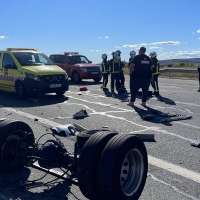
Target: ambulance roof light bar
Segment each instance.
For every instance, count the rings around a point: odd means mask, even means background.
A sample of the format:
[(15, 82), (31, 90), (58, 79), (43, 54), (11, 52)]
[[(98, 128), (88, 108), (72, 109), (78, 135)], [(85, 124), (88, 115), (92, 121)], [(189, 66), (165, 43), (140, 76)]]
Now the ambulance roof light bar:
[(28, 50), (37, 51), (37, 48), (7, 48), (7, 51), (21, 51)]
[(65, 55), (79, 55), (79, 52), (64, 52)]

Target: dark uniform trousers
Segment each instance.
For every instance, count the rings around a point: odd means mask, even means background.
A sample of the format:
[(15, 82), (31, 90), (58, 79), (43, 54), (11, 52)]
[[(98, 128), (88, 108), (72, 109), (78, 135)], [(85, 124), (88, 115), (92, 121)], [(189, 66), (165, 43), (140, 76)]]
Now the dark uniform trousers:
[(121, 86), (119, 79), (119, 73), (111, 73), (111, 92), (114, 92), (114, 88), (115, 82), (116, 80), (116, 90), (117, 90), (122, 87)]
[(142, 88), (143, 98), (142, 97), (142, 102), (146, 102), (147, 100), (149, 87), (150, 85), (151, 79), (147, 78), (139, 78), (131, 77), (130, 80), (130, 86), (131, 96), (131, 100), (129, 101), (134, 102), (135, 102), (136, 97), (139, 89)]
[(108, 72), (103, 72), (103, 88), (106, 88), (108, 81), (108, 74), (109, 76)]
[(124, 75), (123, 70), (120, 70), (119, 74), (120, 84), (121, 82), (121, 87), (124, 88), (125, 79)]
[(159, 94), (158, 80), (158, 78), (159, 74), (153, 74), (151, 82), (152, 87), (154, 88), (154, 92), (155, 94)]

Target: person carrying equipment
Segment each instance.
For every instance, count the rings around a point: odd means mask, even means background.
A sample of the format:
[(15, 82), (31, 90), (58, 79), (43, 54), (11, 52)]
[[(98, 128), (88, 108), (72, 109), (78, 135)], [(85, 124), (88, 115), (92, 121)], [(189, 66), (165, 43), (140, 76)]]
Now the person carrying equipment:
[(151, 52), (149, 55), (152, 60), (153, 64), (152, 73), (153, 73), (151, 84), (154, 90), (154, 95), (159, 95), (159, 90), (158, 81), (158, 77), (160, 73), (159, 69), (160, 71), (160, 68), (159, 61), (158, 61), (156, 52)]
[(125, 66), (123, 62), (121, 62), (121, 51), (119, 50), (117, 50), (118, 54), (120, 58), (120, 66), (119, 75), (119, 79), (121, 86), (121, 87), (124, 91), (126, 89), (124, 83), (125, 85), (125, 78), (124, 74), (123, 69)]
[(119, 72), (121, 67), (121, 63), (120, 58), (118, 51), (114, 51), (116, 52), (112, 52), (112, 55), (114, 57), (110, 60), (108, 64), (109, 68), (109, 72), (111, 75), (111, 91), (114, 95), (114, 87), (116, 81), (116, 89), (118, 92), (118, 94), (122, 93), (121, 85), (119, 79)]
[(200, 66), (198, 66), (197, 71), (198, 69), (199, 77), (198, 75), (199, 81), (199, 88), (198, 92), (200, 92)]
[(106, 54), (102, 54), (102, 59), (103, 59), (102, 63), (102, 67), (103, 79), (103, 85), (100, 87), (104, 90), (105, 90), (108, 88), (106, 87), (108, 82), (109, 68), (107, 59), (107, 55)]

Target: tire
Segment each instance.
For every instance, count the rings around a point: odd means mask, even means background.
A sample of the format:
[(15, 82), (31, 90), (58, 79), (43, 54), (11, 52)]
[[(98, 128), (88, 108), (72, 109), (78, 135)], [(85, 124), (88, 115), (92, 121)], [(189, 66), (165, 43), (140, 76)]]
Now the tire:
[(81, 191), (84, 196), (91, 200), (96, 200), (100, 199), (100, 197), (98, 191), (98, 167), (101, 154), (108, 141), (118, 133), (115, 132), (98, 132), (90, 137), (85, 144), (83, 148), (79, 157), (77, 172), (79, 187)]
[[(4, 119), (6, 120), (0, 121), (0, 173), (9, 173), (17, 170), (23, 168), (27, 161), (25, 157), (22, 156), (25, 151), (25, 148), (33, 145), (35, 141), (34, 136), (32, 132), (32, 129), (26, 123), (19, 121), (12, 121), (8, 119)], [(22, 148), (22, 143), (23, 145), (24, 148)]]
[(15, 86), (16, 93), (19, 99), (25, 99), (27, 96), (25, 88), (22, 82), (20, 82), (20, 81), (16, 83), (16, 88)]
[(98, 187), (101, 199), (106, 200), (114, 199), (127, 200), (135, 200), (139, 199), (144, 187), (146, 180), (147, 176), (148, 166), (147, 152), (144, 144), (141, 139), (135, 136), (127, 135), (120, 134), (112, 138), (107, 144), (102, 154), (99, 165), (98, 174), (99, 179), (98, 183)]
[(57, 96), (63, 96), (65, 93), (65, 91), (60, 91), (56, 92)]
[[(78, 134), (76, 138), (77, 138), (77, 145), (78, 145), (80, 150), (84, 149), (83, 148), (83, 147), (87, 141), (92, 135), (102, 131), (105, 131), (110, 132), (109, 130), (105, 130), (101, 129), (102, 130), (91, 130), (83, 131)], [(116, 130), (115, 132), (117, 133)]]
[(77, 83), (80, 83), (82, 80), (78, 72), (76, 71), (74, 71), (72, 75), (72, 80)]
[(96, 83), (100, 82), (102, 78), (95, 78), (97, 79), (93, 79)]

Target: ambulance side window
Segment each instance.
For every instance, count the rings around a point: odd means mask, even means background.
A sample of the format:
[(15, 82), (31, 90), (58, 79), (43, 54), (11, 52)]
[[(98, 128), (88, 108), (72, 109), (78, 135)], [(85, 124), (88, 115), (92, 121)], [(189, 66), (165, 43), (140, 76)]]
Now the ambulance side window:
[(4, 53), (3, 60), (3, 68), (12, 69), (17, 69), (16, 65), (14, 61), (10, 55), (6, 53)]

